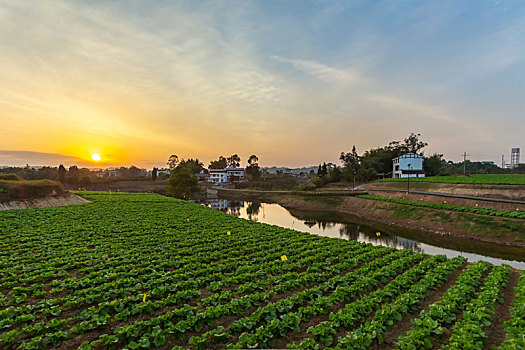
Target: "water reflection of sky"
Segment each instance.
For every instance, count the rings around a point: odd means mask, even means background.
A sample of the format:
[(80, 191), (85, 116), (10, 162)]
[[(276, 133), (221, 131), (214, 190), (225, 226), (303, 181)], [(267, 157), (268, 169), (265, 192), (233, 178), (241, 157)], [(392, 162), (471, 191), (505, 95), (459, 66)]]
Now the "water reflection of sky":
[(345, 239), (402, 249), (408, 249), (432, 255), (442, 254), (450, 257), (462, 256), (473, 262), (480, 260), (484, 260), (496, 265), (506, 263), (517, 269), (525, 270), (525, 262), (511, 261), (472, 253), (468, 253), (436, 246), (405, 238), (355, 223), (342, 223), (316, 219), (300, 219), (292, 215), (288, 210), (277, 204), (228, 200), (224, 199), (210, 199), (206, 202), (210, 207), (221, 210), (229, 214), (254, 221), (271, 224), (328, 237)]

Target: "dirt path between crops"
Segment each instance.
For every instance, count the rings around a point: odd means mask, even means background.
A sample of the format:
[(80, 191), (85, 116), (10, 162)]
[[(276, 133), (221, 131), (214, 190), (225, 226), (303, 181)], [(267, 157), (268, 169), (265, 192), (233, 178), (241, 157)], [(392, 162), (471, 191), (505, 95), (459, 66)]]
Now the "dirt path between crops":
[(442, 285), (436, 289), (432, 290), (419, 306), (416, 312), (405, 315), (402, 320), (394, 324), (393, 328), (386, 332), (383, 336), (383, 342), (380, 346), (375, 342), (371, 349), (395, 349), (395, 343), (400, 335), (405, 335), (413, 326), (411, 320), (416, 317), (418, 317), (421, 311), (427, 309), (432, 304), (440, 300), (448, 289), (453, 285), (454, 285), (458, 277), (468, 265), (464, 264), (463, 266), (457, 269), (450, 274)]
[(70, 193), (66, 193), (65, 195), (61, 196), (53, 196), (28, 200), (24, 200), (4, 202), (0, 202), (0, 210), (26, 209), (33, 208), (41, 208), (61, 206), (65, 206), (69, 205), (78, 204), (89, 203), (89, 201), (74, 194)]
[(484, 330), (489, 340), (484, 349), (491, 349), (501, 344), (505, 339), (505, 331), (503, 327), (504, 322), (510, 319), (510, 308), (512, 305), (515, 293), (515, 289), (518, 283), (520, 272), (517, 270), (512, 270), (507, 285), (503, 290), (503, 303), (496, 303), (496, 312), (493, 317), (491, 326)]

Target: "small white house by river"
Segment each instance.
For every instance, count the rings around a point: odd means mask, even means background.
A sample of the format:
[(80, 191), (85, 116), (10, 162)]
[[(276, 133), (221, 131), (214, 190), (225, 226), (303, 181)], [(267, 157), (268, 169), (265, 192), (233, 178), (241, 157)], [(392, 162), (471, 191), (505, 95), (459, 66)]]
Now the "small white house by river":
[(423, 157), (414, 153), (407, 153), (399, 157), (393, 159), (393, 173), (392, 177), (395, 178), (420, 177), (425, 177), (425, 174), (423, 170)]
[(238, 180), (244, 180), (245, 176), (245, 168), (226, 168), (224, 169), (209, 169), (209, 177), (208, 181), (215, 183), (226, 183), (235, 179)]

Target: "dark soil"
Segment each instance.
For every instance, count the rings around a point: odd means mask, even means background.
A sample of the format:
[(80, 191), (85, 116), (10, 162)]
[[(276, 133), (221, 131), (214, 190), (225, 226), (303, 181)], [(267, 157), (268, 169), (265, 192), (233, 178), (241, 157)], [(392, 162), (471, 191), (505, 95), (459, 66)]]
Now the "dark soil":
[(485, 347), (485, 349), (491, 349), (497, 346), (505, 340), (505, 331), (503, 328), (503, 323), (510, 319), (510, 309), (512, 305), (516, 286), (517, 286), (520, 273), (518, 270), (512, 270), (511, 274), (510, 274), (507, 286), (503, 290), (503, 303), (498, 303), (496, 306), (496, 312), (493, 318), (492, 323), (485, 331), (486, 334), (489, 341)]
[(458, 269), (457, 269), (449, 275), (447, 280), (438, 288), (430, 292), (430, 293), (424, 300), (417, 311), (413, 313), (405, 315), (402, 320), (398, 322), (387, 332), (383, 334), (383, 342), (381, 345), (375, 344), (370, 349), (394, 349), (398, 337), (404, 335), (411, 329), (413, 325), (411, 322), (412, 318), (418, 317), (421, 311), (427, 309), (432, 304), (440, 300), (448, 289), (453, 285), (454, 285), (458, 277), (467, 265), (465, 265)]

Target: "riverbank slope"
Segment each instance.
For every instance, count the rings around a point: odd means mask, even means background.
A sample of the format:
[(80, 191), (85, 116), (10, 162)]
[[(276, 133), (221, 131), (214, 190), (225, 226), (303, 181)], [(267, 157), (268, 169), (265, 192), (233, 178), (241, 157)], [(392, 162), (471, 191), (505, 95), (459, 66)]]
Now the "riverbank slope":
[(277, 203), (288, 209), (308, 211), (324, 211), (350, 214), (358, 218), (388, 226), (414, 230), (429, 235), (437, 236), (441, 238), (452, 237), (468, 241), (490, 242), (509, 247), (516, 247), (525, 254), (525, 220), (458, 212), (447, 210), (417, 207), (394, 203), (390, 203), (349, 196), (304, 196), (296, 194), (283, 194), (242, 191), (219, 190), (219, 196), (226, 198), (248, 200), (257, 200)]

